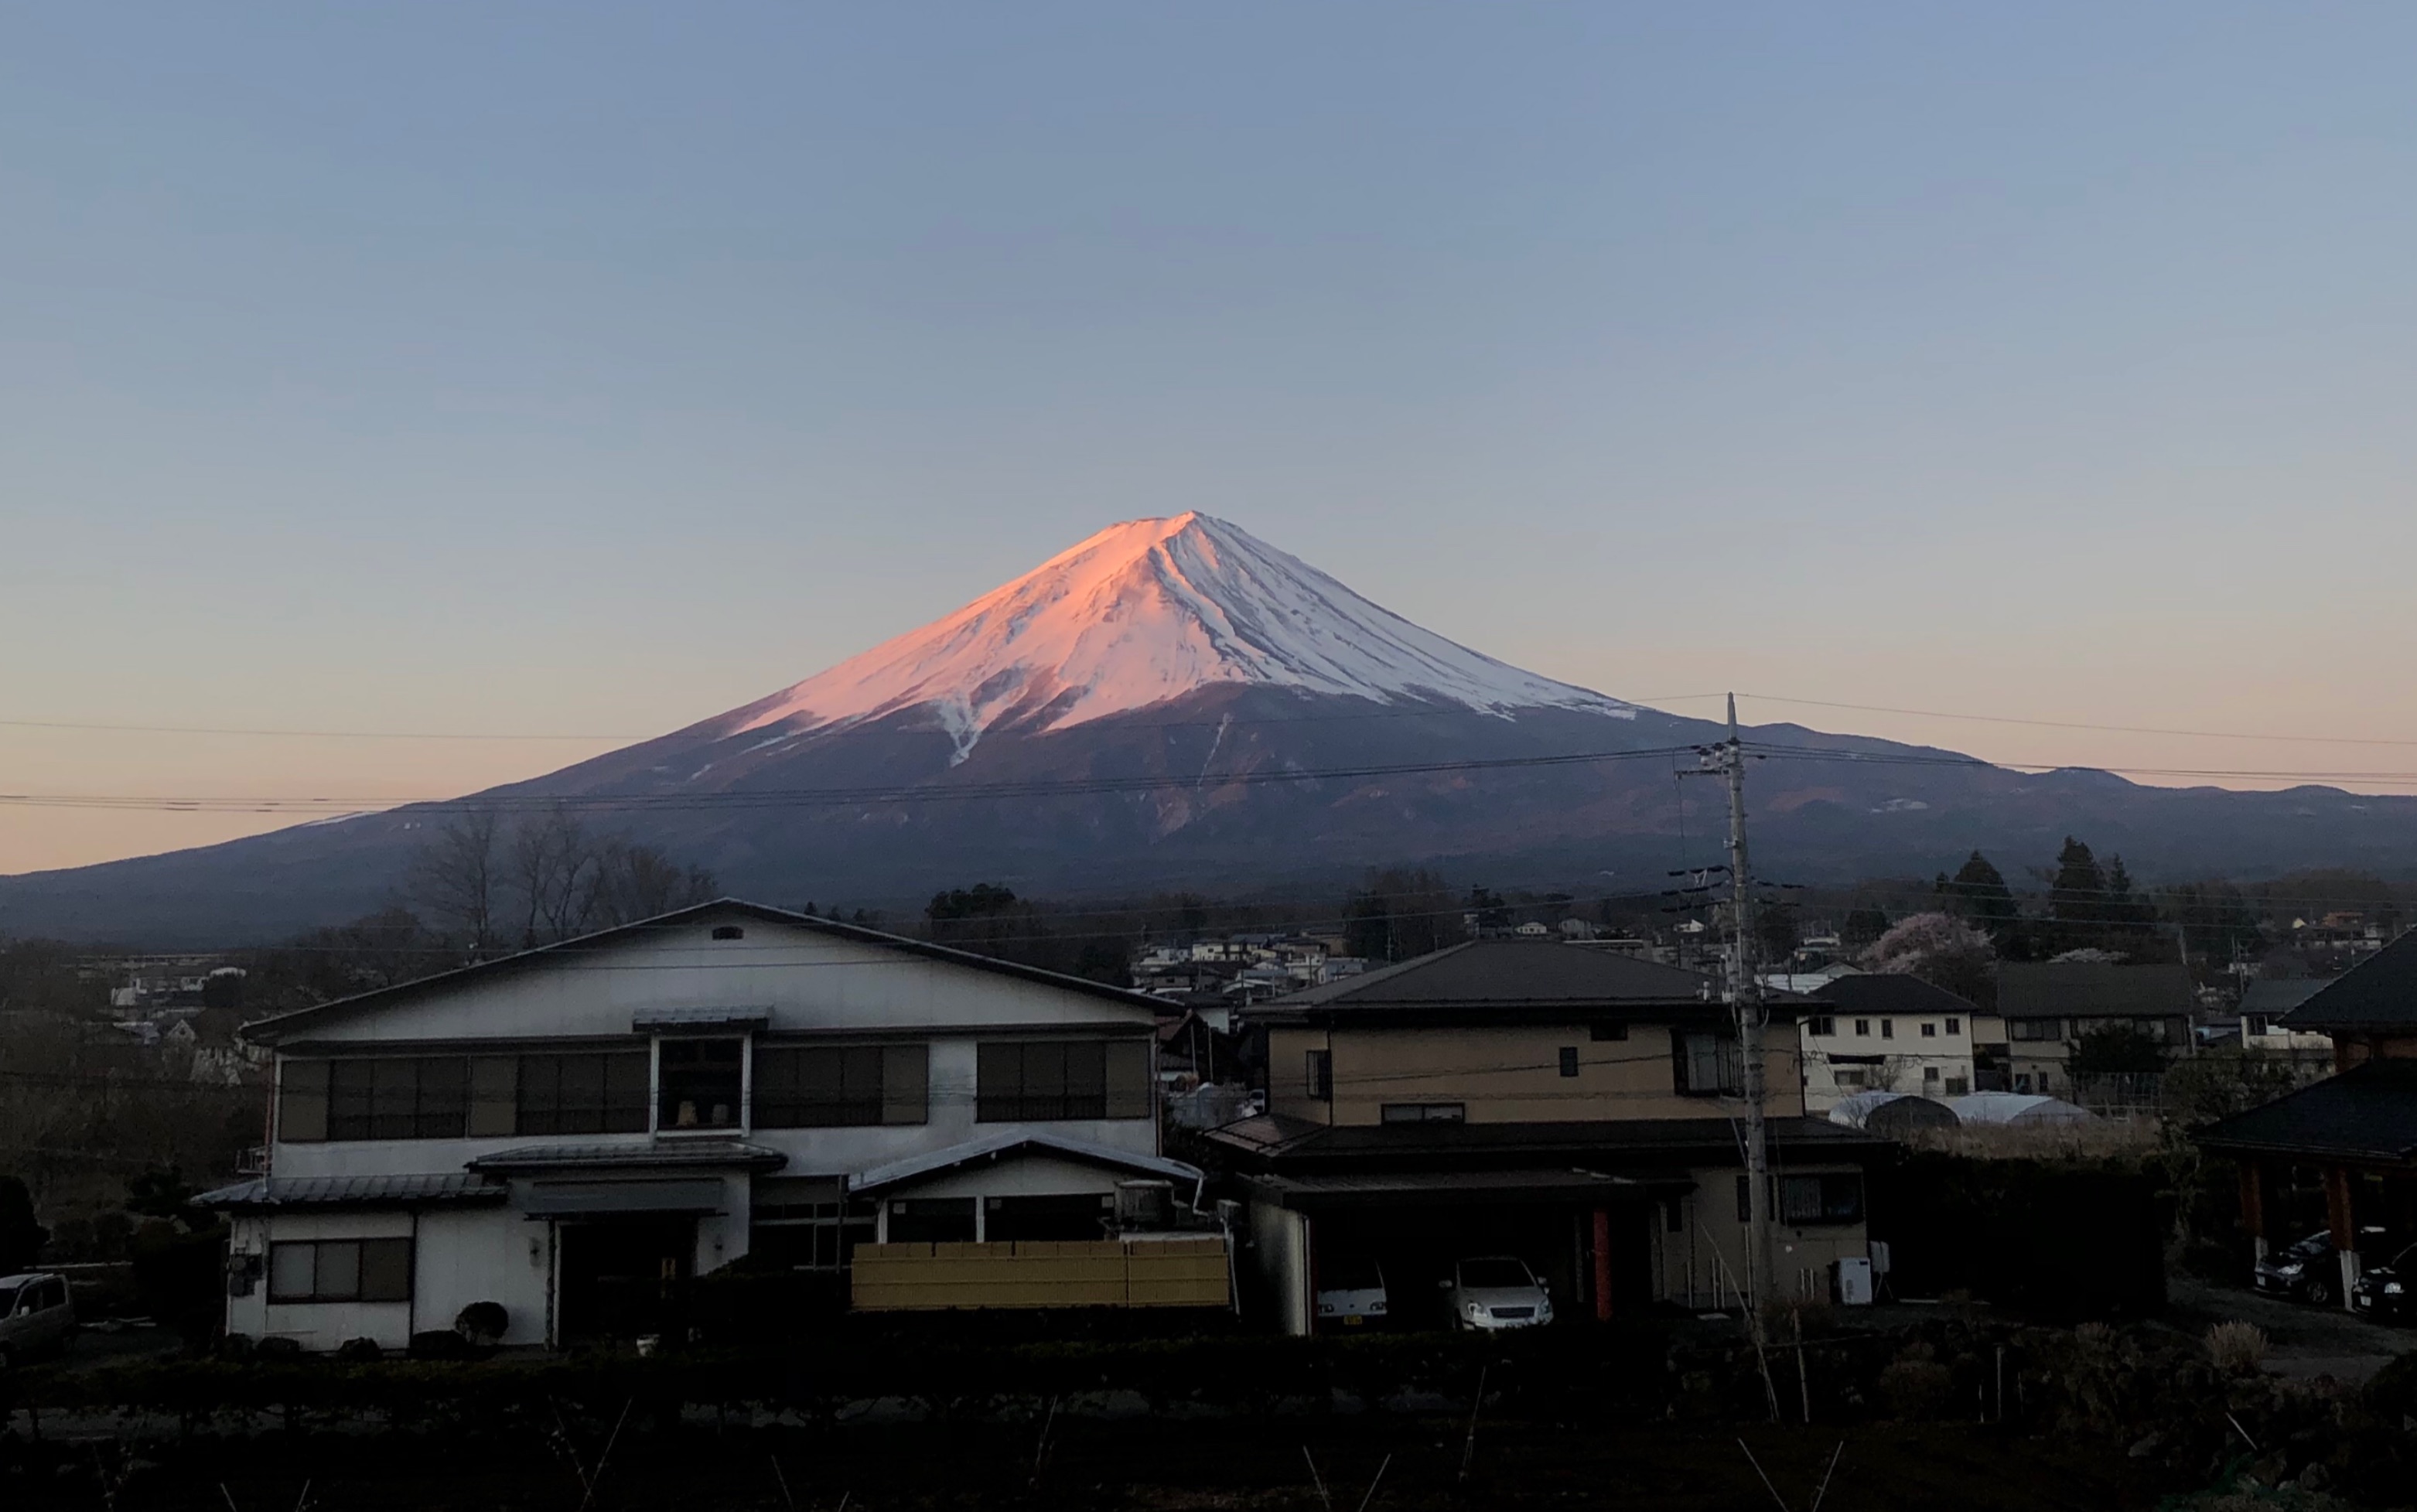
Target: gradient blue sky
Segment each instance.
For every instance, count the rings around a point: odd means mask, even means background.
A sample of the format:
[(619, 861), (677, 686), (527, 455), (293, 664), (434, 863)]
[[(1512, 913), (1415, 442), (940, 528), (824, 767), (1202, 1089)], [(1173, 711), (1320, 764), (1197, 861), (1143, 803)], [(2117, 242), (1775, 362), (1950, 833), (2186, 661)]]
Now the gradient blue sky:
[[(1199, 507), (1233, 520), (1435, 629), (1530, 668), (1634, 699), (1720, 689), (2029, 718), (2417, 740), (2405, 668), (2417, 628), (2410, 582), (2417, 11), (2405, 6), (1417, 6), (1395, 4), (59, 6), (0, 17), (0, 707), (12, 719), (482, 733), (650, 733), (752, 699), (946, 611), (1113, 520)], [(304, 741), (0, 729), (0, 792), (431, 797), (541, 770), (612, 743)], [(2180, 740), (1782, 707), (1747, 709), (2025, 760), (2297, 770), (2417, 770), (2417, 748)], [(267, 828), (268, 818), (0, 809), (0, 871), (76, 863)]]

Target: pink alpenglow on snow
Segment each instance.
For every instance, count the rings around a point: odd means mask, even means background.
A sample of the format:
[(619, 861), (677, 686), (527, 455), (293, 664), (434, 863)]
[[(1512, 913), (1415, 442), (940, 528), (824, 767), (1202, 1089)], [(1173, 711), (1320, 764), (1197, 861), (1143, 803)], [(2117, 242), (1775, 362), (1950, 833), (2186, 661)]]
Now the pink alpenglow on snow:
[(730, 715), (725, 733), (773, 731), (766, 745), (927, 705), (954, 738), (961, 762), (985, 731), (1009, 724), (1038, 733), (1149, 706), (1214, 684), (1249, 684), (1361, 697), (1383, 703), (1437, 703), (1502, 715), (1523, 708), (1572, 709), (1633, 719), (1634, 707), (1596, 692), (1533, 675), (1431, 633), (1366, 599), (1329, 576), (1222, 520), (1191, 513), (1115, 524), (950, 614)]

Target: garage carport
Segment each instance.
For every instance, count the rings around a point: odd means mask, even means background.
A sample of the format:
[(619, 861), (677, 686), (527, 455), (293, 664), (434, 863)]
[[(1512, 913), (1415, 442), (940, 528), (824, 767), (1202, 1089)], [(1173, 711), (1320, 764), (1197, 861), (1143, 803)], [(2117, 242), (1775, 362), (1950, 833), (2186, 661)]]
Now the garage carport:
[(1566, 1316), (1590, 1316), (1602, 1322), (1644, 1307), (1653, 1295), (1655, 1216), (1660, 1199), (1685, 1194), (1695, 1184), (1680, 1175), (1626, 1175), (1566, 1169), (1254, 1175), (1244, 1181), (1252, 1213), (1255, 1269), (1290, 1332), (1311, 1331), (1321, 1271), (1370, 1260), (1383, 1270), (1391, 1322), (1397, 1326), (1443, 1327), (1442, 1286), (1455, 1260), (1481, 1255), (1514, 1254), (1544, 1279)]

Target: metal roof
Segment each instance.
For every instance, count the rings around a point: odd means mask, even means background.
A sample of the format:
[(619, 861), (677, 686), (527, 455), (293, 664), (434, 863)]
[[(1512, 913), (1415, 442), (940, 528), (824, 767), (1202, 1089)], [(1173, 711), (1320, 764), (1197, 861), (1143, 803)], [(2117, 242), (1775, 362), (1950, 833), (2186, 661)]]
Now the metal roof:
[(1975, 1015), (1981, 1011), (1976, 1005), (1957, 994), (1909, 974), (1860, 974), (1835, 978), (1810, 994), (1839, 1012), (1921, 1015)]
[(1559, 1201), (1600, 1202), (1618, 1200), (1633, 1201), (1694, 1189), (1694, 1180), (1683, 1175), (1625, 1175), (1572, 1168), (1539, 1168), (1477, 1172), (1460, 1171), (1257, 1175), (1244, 1178), (1247, 1187), (1290, 1209), (1443, 1201), (1460, 1204), (1510, 1203)]
[(2417, 1026), (2417, 930), (2405, 933), (2338, 977), (2289, 1013), (2285, 1027), (2322, 1030), (2333, 1026)]
[(649, 1170), (712, 1167), (772, 1170), (786, 1164), (787, 1157), (778, 1150), (738, 1140), (660, 1138), (646, 1144), (561, 1144), (523, 1146), (477, 1157), (467, 1163), (470, 1170), (483, 1172), (538, 1172), (560, 1170)]
[(281, 1208), (294, 1206), (341, 1206), (411, 1205), (501, 1202), (508, 1194), (507, 1187), (479, 1175), (460, 1172), (255, 1178), (202, 1193), (191, 1201), (195, 1206), (224, 1210)]
[(981, 1160), (1030, 1149), (1164, 1178), (1197, 1183), (1204, 1178), (1200, 1169), (1178, 1161), (1047, 1131), (1011, 1128), (941, 1149), (870, 1167), (848, 1177), (851, 1193), (909, 1182)]
[(2326, 1156), (2398, 1163), (2417, 1158), (2417, 1061), (2371, 1060), (2260, 1107), (2228, 1117), (2200, 1131), (2195, 1138), (2207, 1148), (2236, 1152)]
[(248, 1023), (240, 1031), (249, 1039), (271, 1046), (299, 1029), (358, 1011), (378, 1009), (453, 988), (466, 981), (570, 964), (585, 954), (644, 937), (647, 933), (721, 915), (790, 926), (972, 969), (1002, 975), (1146, 1010), (1155, 1008), (1157, 1001), (1136, 991), (824, 917), (793, 912), (726, 897), (619, 927)]

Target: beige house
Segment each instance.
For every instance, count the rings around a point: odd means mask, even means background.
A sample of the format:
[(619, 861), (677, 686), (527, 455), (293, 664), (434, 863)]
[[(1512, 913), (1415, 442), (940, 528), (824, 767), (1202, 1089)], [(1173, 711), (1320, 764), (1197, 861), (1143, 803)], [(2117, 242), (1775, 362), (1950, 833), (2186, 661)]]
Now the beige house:
[[(1705, 1308), (1736, 1304), (1744, 1266), (1744, 1217), (1750, 1201), (1739, 1154), (1741, 1062), (1730, 1012), (1710, 977), (1610, 952), (1548, 941), (1482, 940), (1293, 995), (1252, 1012), (1266, 1039), (1267, 1113), (1210, 1133), (1248, 1198), (1253, 1251), (1265, 1296), (1292, 1333), (1313, 1327), (1319, 1273), (1336, 1265), (1381, 1268), (1397, 1319), (1415, 1322), (1454, 1259), (1513, 1253), (1551, 1283), (1564, 1316), (1613, 1314), (1661, 1301)], [(1794, 1021), (1807, 1003), (1783, 996), (1765, 1043), (1767, 1107), (1773, 1153), (1776, 1273), (1786, 1294), (1828, 1297), (1838, 1261), (1867, 1259), (1862, 1166), (1888, 1143), (1804, 1115)]]
[(2105, 1030), (2128, 1030), (2145, 1037), (2170, 1057), (2192, 1052), (2190, 1020), (2197, 1002), (2189, 969), (2176, 962), (2137, 964), (2079, 960), (2003, 964), (1999, 967), (1997, 1012), (1981, 1020), (1980, 1053), (1999, 1068), (2000, 1090), (2073, 1098), (2076, 1092), (2072, 1066), (2074, 1051), (2084, 1037)]

